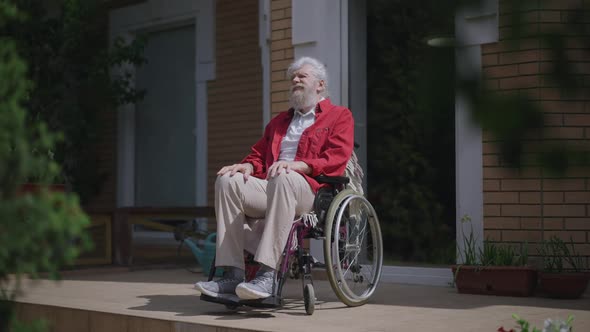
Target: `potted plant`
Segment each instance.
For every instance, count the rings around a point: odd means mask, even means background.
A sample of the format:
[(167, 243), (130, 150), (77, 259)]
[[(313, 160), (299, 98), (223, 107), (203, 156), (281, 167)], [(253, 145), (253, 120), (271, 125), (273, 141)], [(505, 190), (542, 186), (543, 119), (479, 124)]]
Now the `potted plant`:
[(518, 250), (511, 246), (501, 246), (485, 240), (482, 250), (477, 248), (475, 238), (472, 231), (468, 237), (464, 237), (464, 250), (460, 254), (464, 263), (452, 266), (455, 285), (459, 293), (510, 296), (532, 296), (536, 283), (536, 270), (528, 264), (528, 252), (526, 243), (520, 243)]
[(577, 253), (571, 238), (569, 244), (554, 235), (548, 240), (542, 242), (539, 252), (543, 260), (543, 268), (539, 275), (539, 293), (542, 295), (555, 298), (580, 298), (586, 289), (590, 278), (588, 264), (585, 257)]

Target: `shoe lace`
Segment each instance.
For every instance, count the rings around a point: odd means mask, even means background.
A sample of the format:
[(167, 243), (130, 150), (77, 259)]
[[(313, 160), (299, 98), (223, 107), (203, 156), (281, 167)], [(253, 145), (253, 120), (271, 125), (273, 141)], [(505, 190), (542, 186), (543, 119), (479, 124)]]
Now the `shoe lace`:
[(273, 276), (263, 274), (256, 277), (251, 281), (254, 284), (263, 284), (273, 280)]
[(225, 278), (217, 280), (217, 283), (220, 284), (234, 283), (234, 282), (238, 281), (237, 279), (233, 278)]

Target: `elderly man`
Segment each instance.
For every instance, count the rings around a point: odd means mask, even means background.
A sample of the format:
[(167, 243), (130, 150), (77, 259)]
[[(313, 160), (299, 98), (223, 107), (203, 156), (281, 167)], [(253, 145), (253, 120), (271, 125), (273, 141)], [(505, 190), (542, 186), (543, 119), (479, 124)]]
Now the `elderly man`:
[[(196, 283), (194, 287), (202, 293), (212, 297), (218, 297), (224, 294), (235, 294), (242, 299), (261, 299), (271, 296), (275, 274), (293, 222), (297, 216), (311, 211), (316, 191), (322, 186), (313, 178), (320, 175), (339, 176), (343, 174), (347, 163), (351, 156), (354, 142), (354, 125), (351, 111), (344, 107), (333, 105), (328, 98), (326, 68), (314, 58), (303, 57), (291, 64), (286, 73), (292, 82), (290, 101), (290, 109), (274, 117), (266, 127), (263, 136), (251, 149), (251, 153), (243, 159), (241, 163), (223, 167), (219, 172), (215, 187), (215, 205), (218, 235), (217, 239), (216, 266), (224, 268), (224, 276), (220, 280)], [(254, 260), (260, 263), (261, 267), (254, 279), (249, 282), (244, 282), (244, 249), (254, 254)]]

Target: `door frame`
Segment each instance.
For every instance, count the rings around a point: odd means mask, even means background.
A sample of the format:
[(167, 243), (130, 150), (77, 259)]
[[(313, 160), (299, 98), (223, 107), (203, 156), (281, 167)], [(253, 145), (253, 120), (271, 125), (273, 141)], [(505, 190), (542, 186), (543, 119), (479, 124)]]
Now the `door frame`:
[[(195, 197), (194, 206), (207, 206), (208, 139), (207, 132), (207, 81), (215, 79), (215, 13), (214, 0), (187, 0), (181, 1), (149, 0), (143, 3), (111, 10), (109, 14), (109, 40), (111, 45), (118, 36), (128, 42), (134, 39), (138, 33), (162, 30), (189, 25), (195, 25), (195, 44), (196, 50), (195, 57), (195, 125), (194, 134), (196, 142)], [(130, 207), (135, 206), (135, 116), (136, 106), (129, 104), (121, 106), (118, 110), (117, 120), (118, 124), (117, 133), (117, 196), (116, 203), (117, 207)], [(112, 71), (115, 75), (124, 71), (134, 73), (133, 67), (129, 65)]]

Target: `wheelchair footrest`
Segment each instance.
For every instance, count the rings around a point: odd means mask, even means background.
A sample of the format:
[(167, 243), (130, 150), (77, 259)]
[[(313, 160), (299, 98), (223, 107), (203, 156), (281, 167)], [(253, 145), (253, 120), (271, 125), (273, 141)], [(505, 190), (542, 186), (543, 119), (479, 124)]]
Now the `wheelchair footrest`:
[(251, 307), (260, 308), (275, 308), (282, 307), (283, 303), (282, 299), (276, 296), (272, 296), (268, 298), (255, 300), (242, 300), (236, 295), (231, 294), (227, 294), (217, 297), (212, 297), (204, 294), (200, 294), (200, 299), (204, 301), (225, 305), (231, 307), (247, 306)]
[(239, 303), (241, 305), (259, 308), (275, 308), (282, 307), (283, 303), (282, 299), (279, 297), (274, 296), (270, 296), (270, 297), (264, 299), (250, 300), (240, 300)]
[(209, 302), (221, 304), (229, 306), (239, 306), (240, 304), (239, 302), (240, 300), (238, 296), (233, 294), (227, 294), (221, 295), (217, 297), (212, 297), (201, 293), (200, 298), (201, 300)]

